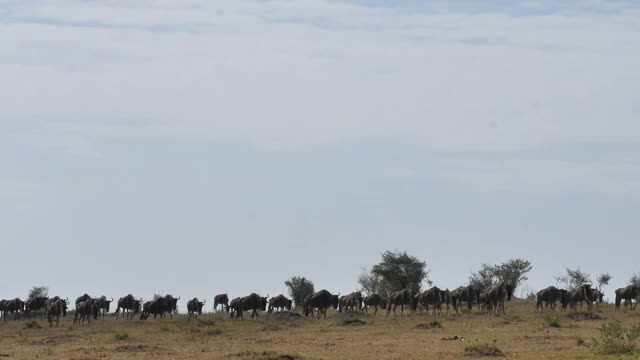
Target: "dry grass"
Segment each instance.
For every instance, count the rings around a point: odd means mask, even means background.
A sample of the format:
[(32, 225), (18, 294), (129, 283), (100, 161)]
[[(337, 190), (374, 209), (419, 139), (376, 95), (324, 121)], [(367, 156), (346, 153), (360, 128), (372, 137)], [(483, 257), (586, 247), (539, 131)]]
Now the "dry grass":
[(326, 320), (315, 320), (290, 316), (263, 315), (259, 320), (232, 321), (224, 314), (208, 314), (188, 322), (186, 316), (178, 316), (173, 319), (140, 321), (117, 320), (110, 316), (88, 325), (72, 325), (72, 317), (61, 320), (59, 328), (49, 328), (46, 321), (38, 321), (42, 328), (27, 328), (24, 322), (0, 322), (0, 358), (17, 359), (219, 359), (235, 360), (252, 359), (266, 360), (283, 359), (451, 359), (483, 357), (482, 351), (498, 353), (495, 348), (507, 358), (520, 359), (598, 359), (606, 357), (590, 348), (592, 341), (600, 335), (600, 328), (610, 321), (619, 321), (627, 328), (640, 323), (640, 310), (615, 313), (612, 305), (601, 305), (596, 317), (582, 316), (570, 318), (561, 313), (561, 327), (551, 327), (548, 323), (549, 312), (536, 312), (534, 302), (514, 301), (506, 305), (507, 315), (498, 317), (473, 314), (434, 317), (420, 314), (384, 317), (384, 313), (379, 313), (377, 317), (361, 315), (355, 316), (331, 312)]

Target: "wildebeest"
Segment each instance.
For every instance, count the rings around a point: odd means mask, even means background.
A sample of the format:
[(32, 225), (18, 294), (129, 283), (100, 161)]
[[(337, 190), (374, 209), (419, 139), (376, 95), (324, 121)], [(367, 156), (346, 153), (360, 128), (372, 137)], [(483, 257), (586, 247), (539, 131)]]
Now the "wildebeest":
[(592, 295), (593, 289), (591, 288), (591, 284), (584, 284), (568, 291), (568, 300), (571, 311), (575, 311), (576, 305), (580, 301), (580, 309), (582, 312), (582, 302), (586, 300), (588, 311), (592, 311)]
[(441, 314), (442, 296), (442, 291), (437, 287), (433, 287), (425, 291), (416, 295), (416, 307), (420, 305), (420, 310), (422, 313), (423, 307), (428, 313), (429, 309), (430, 304), (433, 308), (432, 314)]
[(292, 305), (293, 301), (292, 300), (287, 298), (283, 295), (282, 294), (277, 296), (270, 299), (269, 298), (268, 308), (268, 312), (271, 313), (274, 309), (277, 311), (282, 311), (286, 310), (290, 311), (292, 309)]
[(235, 315), (239, 308), (238, 305), (239, 305), (240, 297), (235, 297), (237, 298), (232, 299), (230, 303), (229, 304), (228, 308), (230, 311), (230, 317), (233, 318), (234, 318)]
[(113, 303), (113, 298), (110, 299), (112, 300), (107, 300), (107, 299), (104, 295), (102, 296), (94, 299), (94, 301), (96, 305), (99, 310), (99, 314), (102, 315), (109, 313), (110, 309), (110, 305), (112, 301)]
[(24, 307), (25, 303), (20, 299), (18, 298), (14, 298), (16, 299), (8, 300), (4, 300), (4, 308), (3, 319), (6, 320), (8, 312), (14, 314), (14, 320), (18, 320), (20, 317), (20, 313), (24, 312)]
[(118, 318), (121, 308), (123, 313), (123, 319), (125, 316), (125, 309), (126, 311), (126, 315), (127, 319), (133, 319), (134, 315), (135, 314), (141, 311), (142, 303), (142, 299), (135, 299), (133, 295), (129, 294), (124, 297), (120, 298), (117, 303), (117, 308), (115, 312), (116, 317)]
[(165, 297), (168, 307), (167, 313), (168, 312), (169, 313), (171, 318), (174, 313), (177, 313), (177, 303), (180, 298), (181, 297), (176, 298), (169, 294), (165, 296)]
[(86, 293), (76, 299), (75, 304), (76, 302), (76, 306), (79, 302), (84, 302), (92, 298), (91, 296)]
[(385, 309), (387, 305), (387, 300), (382, 297), (381, 295), (377, 294), (373, 294), (364, 298), (363, 302), (364, 304), (364, 311), (368, 313), (368, 307), (373, 305), (374, 309), (374, 317), (377, 313), (379, 308)]
[(363, 297), (360, 291), (359, 291), (340, 297), (339, 302), (339, 312), (346, 311), (357, 311), (361, 310), (362, 306)]
[[(34, 317), (37, 312), (42, 309), (45, 309), (46, 305), (46, 301), (48, 300), (48, 297), (36, 297), (28, 299), (25, 303), (25, 314), (27, 318), (31, 318), (32, 313)], [(45, 312), (41, 312), (41, 320), (43, 317)]]
[(268, 297), (262, 297), (255, 293), (251, 293), (250, 295), (238, 299), (236, 307), (235, 318), (237, 319), (239, 318), (244, 319), (243, 315), (244, 311), (251, 311), (252, 313), (251, 318), (259, 317), (258, 311), (266, 311), (267, 309)]
[(496, 315), (500, 314), (502, 311), (502, 314), (506, 314), (504, 305), (506, 300), (510, 302), (514, 288), (511, 284), (499, 284), (499, 285), (492, 287), (487, 290), (487, 302), (490, 303), (492, 309), (495, 309)]
[(401, 315), (403, 315), (405, 305), (412, 307), (415, 303), (415, 299), (412, 295), (411, 290), (407, 289), (391, 293), (388, 300), (387, 311), (386, 316), (387, 318), (393, 309), (394, 315), (396, 315), (397, 306), (401, 305)]
[(142, 312), (140, 318), (142, 320), (148, 319), (149, 315), (153, 314), (155, 319), (159, 314), (161, 318), (165, 318), (165, 313), (169, 313), (171, 311), (168, 303), (166, 297), (157, 297), (152, 300), (145, 302), (143, 306)]
[(4, 319), (4, 315), (6, 310), (6, 304), (7, 300), (3, 300), (5, 299), (1, 300), (0, 301), (0, 317)]
[[(634, 310), (636, 305), (640, 299), (640, 287), (633, 285), (629, 285), (624, 288), (620, 288), (615, 290), (615, 309), (617, 312), (620, 308), (620, 305), (623, 299), (625, 301), (624, 305), (626, 309), (629, 304), (631, 304), (631, 310)], [(637, 301), (634, 306), (633, 300)]]
[(556, 302), (561, 299), (561, 293), (559, 289), (554, 286), (550, 286), (537, 292), (536, 297), (536, 310), (538, 309), (543, 310), (549, 307), (553, 310), (555, 310)]
[(97, 319), (99, 311), (98, 307), (95, 303), (94, 299), (90, 298), (88, 300), (76, 302), (76, 307), (74, 320), (73, 324), (82, 322), (83, 324), (86, 320), (90, 324), (92, 315), (94, 319)]
[(456, 311), (461, 308), (463, 303), (466, 303), (469, 311), (471, 311), (474, 303), (480, 303), (479, 294), (480, 296), (480, 289), (476, 289), (471, 285), (469, 285), (464, 287), (460, 287), (452, 292), (452, 296), (457, 298), (457, 306)]
[(60, 316), (66, 317), (68, 302), (69, 301), (58, 298), (58, 299), (50, 303), (47, 307), (47, 316), (50, 327), (54, 326), (53, 325), (53, 319), (56, 318), (56, 328), (59, 324), (59, 320)]
[(206, 300), (200, 302), (198, 298), (194, 298), (187, 302), (187, 308), (189, 316), (189, 321), (191, 318), (194, 314), (197, 319), (197, 316), (202, 314), (202, 309), (204, 305), (206, 302)]
[(456, 313), (458, 313), (457, 306), (458, 299), (458, 295), (456, 293), (455, 297), (449, 289), (446, 289), (441, 291), (441, 293), (442, 303), (446, 305), (446, 314), (449, 315), (450, 311), (450, 306), (453, 306), (456, 311)]
[(333, 307), (333, 309), (337, 309), (339, 304), (339, 295), (333, 295), (327, 290), (323, 289), (313, 294), (308, 296), (305, 300), (304, 305), (304, 312), (306, 317), (310, 314), (315, 317), (314, 309), (318, 309), (318, 313), (317, 320), (324, 315), (325, 320), (326, 318), (326, 310), (331, 307)]
[[(62, 299), (58, 296), (56, 296), (46, 300), (45, 305), (45, 307), (48, 313), (49, 306), (50, 307), (55, 301)], [(69, 302), (67, 297), (65, 300), (64, 300), (68, 307)]]
[(229, 312), (229, 301), (228, 296), (225, 292), (225, 294), (219, 294), (214, 297), (214, 304), (213, 308), (215, 312), (217, 310), (217, 306), (220, 305), (221, 306), (221, 310), (224, 311)]

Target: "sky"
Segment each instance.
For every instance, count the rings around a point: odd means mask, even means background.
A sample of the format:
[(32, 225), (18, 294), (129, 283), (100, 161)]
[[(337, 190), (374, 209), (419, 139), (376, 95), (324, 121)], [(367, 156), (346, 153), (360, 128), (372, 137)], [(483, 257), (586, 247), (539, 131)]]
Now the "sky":
[(0, 298), (25, 297), (31, 285), (49, 285), (51, 294), (74, 298), (84, 293), (117, 297), (130, 293), (147, 298), (155, 292), (210, 299), (222, 291), (234, 296), (287, 293), (283, 282), (292, 275), (306, 276), (320, 289), (343, 293), (355, 290), (361, 269), (375, 264), (384, 250), (405, 250), (428, 263), (432, 282), (445, 289), (461, 286), (482, 263), (493, 264), (519, 257), (531, 260), (534, 269), (516, 295), (555, 284), (566, 267), (580, 268), (593, 276), (608, 271), (613, 277), (608, 294), (638, 272), (640, 193), (640, 4), (634, 1), (558, 1), (276, 0), (110, 0), (0, 0), (0, 240), (2, 247)]

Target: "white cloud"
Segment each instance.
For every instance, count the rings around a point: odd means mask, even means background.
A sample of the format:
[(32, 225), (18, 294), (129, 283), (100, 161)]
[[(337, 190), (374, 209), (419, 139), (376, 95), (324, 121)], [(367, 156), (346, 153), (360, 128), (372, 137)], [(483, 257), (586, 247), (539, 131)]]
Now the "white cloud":
[[(640, 140), (639, 105), (636, 98), (640, 86), (637, 9), (617, 6), (617, 11), (521, 16), (493, 13), (433, 12), (391, 8), (375, 8), (323, 0), (277, 1), (95, 1), (15, 1), (0, 25), (0, 95), (3, 99), (0, 122), (46, 123), (47, 133), (57, 137), (118, 136), (159, 136), (250, 141), (257, 144), (299, 146), (372, 136), (404, 136), (427, 146), (451, 148), (518, 148), (565, 142), (634, 142)], [(32, 131), (28, 125), (13, 128), (11, 136), (28, 140)]]

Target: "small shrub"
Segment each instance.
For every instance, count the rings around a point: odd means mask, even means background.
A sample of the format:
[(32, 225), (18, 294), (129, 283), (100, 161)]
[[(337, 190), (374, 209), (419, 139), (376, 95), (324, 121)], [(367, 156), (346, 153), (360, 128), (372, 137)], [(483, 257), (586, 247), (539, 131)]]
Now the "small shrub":
[(47, 345), (49, 346), (44, 347), (43, 351), (45, 355), (49, 356), (53, 356), (54, 354), (54, 349), (52, 345)]
[(578, 337), (577, 339), (576, 337), (576, 345), (579, 346), (584, 346), (586, 344), (584, 339), (582, 337)]
[(556, 312), (549, 314), (546, 319), (547, 321), (548, 326), (553, 327), (559, 328), (560, 326), (560, 322), (561, 318)]
[(437, 320), (435, 320), (428, 323), (421, 323), (416, 326), (417, 329), (431, 329), (442, 328), (442, 324)]
[(494, 345), (486, 344), (479, 344), (475, 345), (470, 345), (465, 347), (465, 355), (475, 357), (505, 357), (504, 353), (498, 348)]
[(123, 331), (114, 331), (114, 337), (115, 339), (120, 341), (125, 340), (129, 338), (129, 334), (127, 332)]
[(365, 325), (366, 323), (366, 321), (364, 321), (358, 318), (350, 318), (348, 319), (344, 319), (342, 323), (342, 325), (346, 326), (350, 326)]
[(217, 328), (211, 328), (213, 329), (208, 329), (204, 331), (204, 335), (205, 334), (208, 336), (215, 336), (220, 335), (224, 332), (221, 329)]
[(600, 335), (599, 339), (594, 339), (593, 349), (602, 354), (626, 354), (634, 352), (636, 347), (637, 342), (640, 337), (640, 325), (636, 325), (627, 330), (618, 322), (610, 322), (600, 327)]
[(24, 328), (27, 329), (41, 329), (41, 325), (36, 321), (35, 320), (25, 321)]

